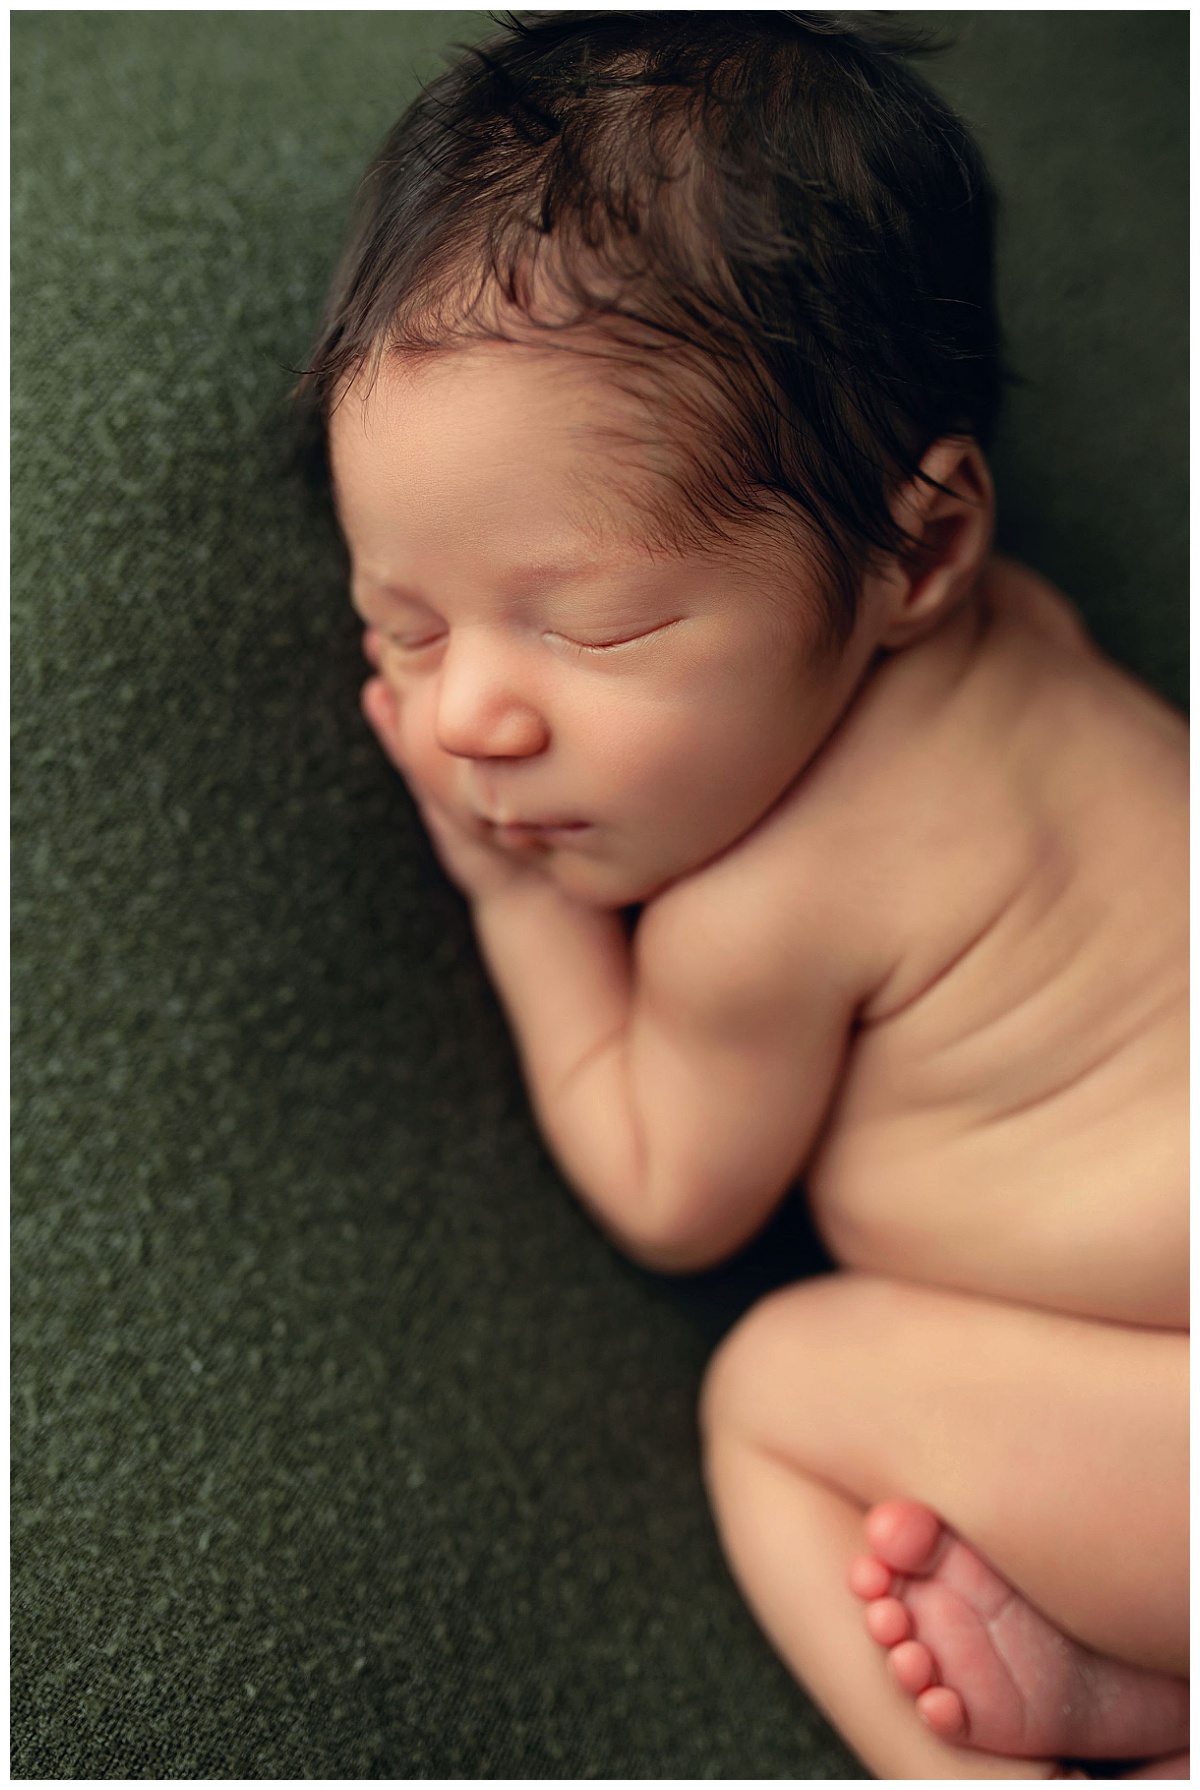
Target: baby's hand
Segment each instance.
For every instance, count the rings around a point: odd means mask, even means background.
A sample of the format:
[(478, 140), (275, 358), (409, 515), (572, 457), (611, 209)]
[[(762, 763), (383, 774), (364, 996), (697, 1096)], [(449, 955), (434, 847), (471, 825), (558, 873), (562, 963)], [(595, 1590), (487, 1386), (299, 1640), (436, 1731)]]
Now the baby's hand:
[(405, 754), (397, 698), (381, 675), (367, 681), (360, 699), (364, 715), (392, 764), (400, 771), (419, 810), (442, 868), (460, 891), (473, 903), (519, 883), (531, 881), (542, 883), (546, 880), (533, 862), (516, 859), (492, 843), (421, 784)]

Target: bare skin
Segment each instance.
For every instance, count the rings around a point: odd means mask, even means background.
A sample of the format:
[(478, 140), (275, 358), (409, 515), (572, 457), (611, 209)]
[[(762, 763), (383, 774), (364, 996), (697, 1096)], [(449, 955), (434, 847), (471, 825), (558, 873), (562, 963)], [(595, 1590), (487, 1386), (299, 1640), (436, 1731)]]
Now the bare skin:
[[(717, 1351), (702, 1401), (707, 1476), (731, 1567), (773, 1643), (874, 1773), (896, 1777), (1056, 1777), (1068, 1757), (1152, 1758), (1177, 1772), (1186, 1641), (1186, 741), (1181, 721), (1094, 651), (1067, 602), (1034, 575), (990, 555), (991, 481), (972, 443), (938, 442), (897, 506), (922, 551), (864, 576), (855, 632), (834, 654), (823, 648), (816, 573), (763, 537), (714, 557), (654, 553), (612, 502), (587, 432), (608, 401), (594, 374), (512, 348), (461, 353), (419, 369), (390, 365), (371, 394), (352, 388), (330, 428), (335, 484), (374, 676), (363, 691), (365, 715), (417, 798), (445, 867), (470, 900), (480, 945), (510, 1016), (539, 1122), (566, 1175), (606, 1231), (638, 1260), (670, 1271), (708, 1266), (747, 1240), (801, 1169), (839, 1273), (764, 1301)], [(962, 1646), (963, 1598), (948, 1580), (973, 1573), (976, 1598), (1009, 1600), (1003, 1639), (975, 1610), (975, 1641)], [(1063, 1670), (1096, 1693), (1063, 1721)], [(933, 1524), (926, 1555), (913, 1556), (912, 1525)], [(617, 909), (646, 903), (632, 942)]]

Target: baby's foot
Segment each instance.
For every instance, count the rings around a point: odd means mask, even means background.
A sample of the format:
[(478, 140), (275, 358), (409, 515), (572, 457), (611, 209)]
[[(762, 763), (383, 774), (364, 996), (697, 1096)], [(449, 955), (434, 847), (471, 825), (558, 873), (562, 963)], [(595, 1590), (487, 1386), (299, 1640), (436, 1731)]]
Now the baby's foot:
[(941, 1739), (1015, 1757), (1134, 1759), (1166, 1754), (1188, 1743), (1188, 1690), (1183, 1680), (1119, 1663), (1089, 1651), (1056, 1629), (926, 1507), (904, 1499), (877, 1505), (865, 1519), (870, 1554), (854, 1560), (849, 1586), (866, 1604), (866, 1627), (874, 1640), (889, 1650), (889, 1664), (900, 1687), (915, 1698), (919, 1715)]

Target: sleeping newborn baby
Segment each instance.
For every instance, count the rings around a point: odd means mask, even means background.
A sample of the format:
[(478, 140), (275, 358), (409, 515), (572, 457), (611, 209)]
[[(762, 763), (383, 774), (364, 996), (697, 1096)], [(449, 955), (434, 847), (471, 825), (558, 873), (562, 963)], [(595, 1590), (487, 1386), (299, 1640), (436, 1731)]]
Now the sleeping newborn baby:
[(990, 187), (967, 132), (886, 42), (834, 14), (540, 14), (454, 66), (407, 113), (369, 175), (305, 388), (322, 422), (368, 660), (365, 715), (417, 801), (443, 865), (471, 904), (480, 947), (510, 1018), (539, 1124), (565, 1175), (605, 1231), (640, 1262), (671, 1272), (708, 1267), (747, 1242), (801, 1170), (837, 1272), (774, 1294), (717, 1351), (701, 1401), (707, 1482), (731, 1568), (776, 1649), (874, 1774), (895, 1779), (1082, 1776), (1081, 1759), (1129, 1760), (1128, 1776), (1186, 1776), (1186, 759), (1181, 720), (1098, 653), (1069, 603), (1036, 575), (991, 553), (993, 498), (985, 454), (999, 389)]

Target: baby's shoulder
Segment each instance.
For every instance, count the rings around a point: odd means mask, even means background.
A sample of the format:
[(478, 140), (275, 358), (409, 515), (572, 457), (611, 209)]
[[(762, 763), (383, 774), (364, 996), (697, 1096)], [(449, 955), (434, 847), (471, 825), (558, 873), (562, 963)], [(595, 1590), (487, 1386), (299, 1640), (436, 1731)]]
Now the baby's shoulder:
[(992, 652), (983, 659), (984, 681), (1001, 693), (1000, 711), (1008, 723), (1013, 774), (1033, 795), (1035, 808), (1074, 835), (1082, 849), (1096, 830), (1106, 831), (1121, 814), (1123, 827), (1186, 821), (1188, 773), (1188, 729), (1185, 719), (1149, 687), (1104, 655), (1091, 639), (1076, 608), (1046, 580), (1015, 562), (997, 558), (989, 569), (987, 592), (992, 621)]
[(834, 740), (821, 804), (844, 806), (857, 817), (859, 850), (872, 853), (889, 890), (888, 924), (897, 967), (882, 994), (882, 1004), (909, 997), (1014, 908), (1032, 916), (1053, 909), (1099, 911), (1142, 890), (1151, 908), (1176, 901), (1187, 822), (1187, 728), (1165, 702), (1098, 651), (1075, 607), (1047, 581), (1013, 561), (993, 559), (957, 629), (885, 664), (846, 731), (842, 752)]
[(1048, 833), (1061, 833), (1085, 851), (1090, 830), (1108, 825), (1121, 798), (1137, 795), (1139, 812), (1164, 804), (1178, 808), (1186, 793), (1187, 729), (1183, 719), (1153, 692), (1102, 654), (1093, 642), (1077, 609), (1050, 582), (1015, 562), (998, 557), (990, 561), (969, 604), (929, 640), (883, 660), (817, 763), (805, 799), (808, 820), (835, 835), (844, 827), (858, 850), (927, 866), (931, 860), (957, 866), (967, 856), (1008, 863), (1029, 849), (1042, 850)]

